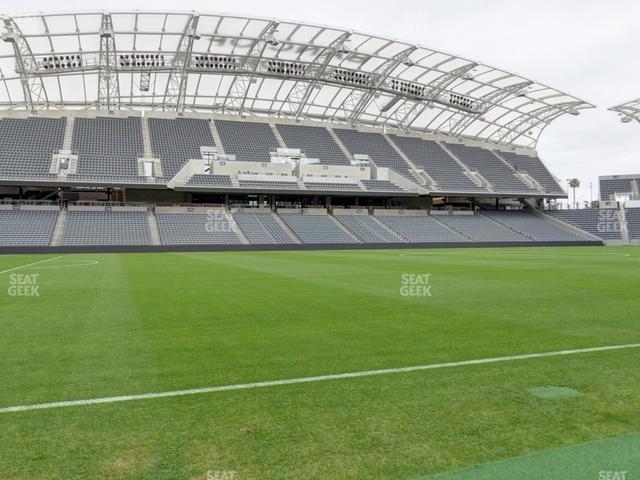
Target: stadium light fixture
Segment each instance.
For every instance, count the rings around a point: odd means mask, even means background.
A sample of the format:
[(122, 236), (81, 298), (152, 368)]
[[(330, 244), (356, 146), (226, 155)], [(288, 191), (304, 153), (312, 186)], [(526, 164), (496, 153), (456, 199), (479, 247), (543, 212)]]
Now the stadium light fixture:
[(416, 64), (410, 59), (410, 55), (408, 53), (402, 57), (401, 61), (404, 66), (408, 67), (412, 67)]
[(280, 42), (275, 38), (274, 34), (275, 30), (274, 32), (270, 32), (266, 34), (265, 38), (267, 43), (272, 46), (275, 47), (277, 47), (278, 46)]

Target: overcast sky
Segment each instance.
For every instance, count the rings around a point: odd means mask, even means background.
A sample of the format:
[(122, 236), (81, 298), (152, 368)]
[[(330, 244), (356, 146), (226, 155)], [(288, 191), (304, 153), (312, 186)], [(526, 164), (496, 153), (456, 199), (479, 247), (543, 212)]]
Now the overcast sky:
[(9, 2), (4, 0), (0, 10), (7, 14), (83, 10), (182, 10), (264, 16), (341, 27), (414, 42), (426, 47), (453, 53), (522, 75), (567, 92), (598, 106), (596, 110), (584, 110), (579, 117), (567, 116), (555, 121), (542, 135), (538, 148), (540, 155), (555, 175), (562, 179), (578, 177), (583, 185), (578, 199), (589, 200), (589, 184), (593, 182), (593, 196), (597, 197), (597, 176), (602, 175), (640, 173), (640, 123), (622, 124), (616, 114), (607, 110), (610, 106), (640, 97), (640, 62), (638, 32), (640, 0), (536, 0), (407, 0), (399, 2), (352, 0), (295, 1), (221, 0), (215, 2), (200, 0), (181, 2), (162, 0), (81, 0), (26, 0)]

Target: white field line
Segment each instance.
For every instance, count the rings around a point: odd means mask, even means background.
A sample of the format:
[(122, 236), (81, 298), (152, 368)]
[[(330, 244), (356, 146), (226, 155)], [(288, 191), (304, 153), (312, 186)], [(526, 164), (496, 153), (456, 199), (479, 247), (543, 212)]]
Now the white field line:
[(0, 408), (0, 414), (37, 410), (56, 409), (60, 408), (113, 403), (120, 402), (163, 398), (206, 394), (231, 391), (310, 383), (334, 380), (386, 375), (429, 370), (505, 362), (548, 357), (554, 357), (599, 352), (640, 348), (640, 344), (617, 345), (550, 352), (522, 354), (510, 356), (471, 360), (387, 369), (363, 371), (307, 377), (228, 385), (153, 393), (138, 394), (80, 400), (66, 401), (16, 406)]
[(94, 266), (99, 264), (99, 262), (97, 261), (84, 261), (84, 263), (67, 264), (57, 265), (51, 265), (39, 267), (39, 269), (48, 269), (69, 268), (73, 268), (90, 266)]
[(8, 273), (14, 271), (25, 268), (41, 264), (47, 262), (63, 258), (62, 256), (58, 256), (58, 257), (51, 258), (44, 260), (25, 265), (2, 271), (0, 271), (0, 274)]

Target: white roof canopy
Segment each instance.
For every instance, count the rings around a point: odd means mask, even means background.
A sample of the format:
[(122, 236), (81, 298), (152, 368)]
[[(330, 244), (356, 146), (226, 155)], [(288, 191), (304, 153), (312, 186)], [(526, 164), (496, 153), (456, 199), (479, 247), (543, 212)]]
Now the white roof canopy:
[(0, 22), (0, 109), (76, 109), (192, 111), (280, 117), (326, 121), (343, 124), (394, 128), (407, 131), (438, 133), (500, 143), (534, 147), (542, 130), (554, 119), (565, 114), (577, 115), (580, 109), (593, 107), (580, 99), (514, 74), (463, 58), (400, 41), (334, 28), (266, 19), (213, 14), (149, 12), (85, 12), (75, 13), (5, 17)]
[(636, 121), (640, 122), (640, 98), (635, 100), (619, 105), (610, 108), (611, 111), (615, 111), (622, 115), (621, 119), (623, 123), (628, 123), (635, 119)]

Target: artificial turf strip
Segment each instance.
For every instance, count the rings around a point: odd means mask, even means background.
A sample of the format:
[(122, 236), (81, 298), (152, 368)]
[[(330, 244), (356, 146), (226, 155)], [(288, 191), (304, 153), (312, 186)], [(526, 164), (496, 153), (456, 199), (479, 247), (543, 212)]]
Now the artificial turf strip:
[[(558, 350), (639, 342), (640, 250), (631, 248), (481, 249), (477, 250), (73, 255), (22, 271), (39, 274), (40, 298), (6, 296), (7, 275), (0, 276), (0, 349), (3, 367), (0, 406), (162, 391)], [(640, 351), (620, 351), (446, 370), (182, 398), (161, 399), (124, 404), (0, 415), (0, 478), (206, 478), (208, 472), (237, 471), (237, 478), (411, 478), (517, 456), (533, 451), (598, 440), (639, 430)], [(400, 293), (402, 274), (431, 274), (432, 297), (403, 297)], [(535, 398), (527, 390), (543, 385), (561, 385), (584, 393), (580, 397), (551, 401)], [(0, 271), (44, 259), (51, 256), (0, 256)], [(98, 266), (70, 266), (98, 260)]]
[(583, 480), (587, 479), (610, 480), (623, 480), (636, 478), (640, 469), (640, 433), (635, 433), (609, 439), (581, 444), (558, 449), (539, 452), (507, 460), (471, 467), (458, 471), (424, 477), (419, 480), (489, 480), (502, 479), (537, 480), (541, 478), (548, 480)]

